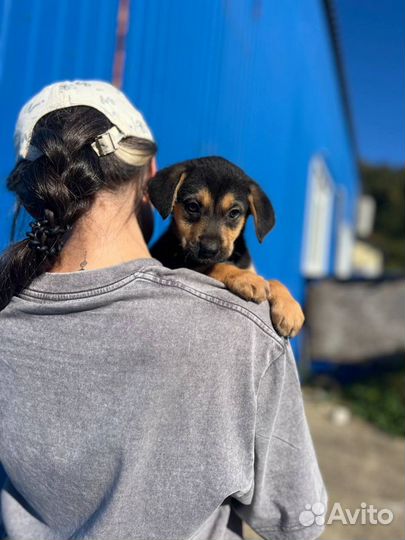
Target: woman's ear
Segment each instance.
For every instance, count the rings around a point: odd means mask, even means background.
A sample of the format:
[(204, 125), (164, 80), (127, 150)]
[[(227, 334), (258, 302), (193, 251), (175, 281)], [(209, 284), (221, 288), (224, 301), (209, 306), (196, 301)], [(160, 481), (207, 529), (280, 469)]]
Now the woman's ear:
[(155, 156), (154, 156), (151, 161), (150, 165), (149, 166), (148, 176), (144, 186), (143, 194), (142, 199), (142, 203), (146, 204), (151, 202), (150, 199), (148, 191), (148, 186), (152, 178), (156, 175), (157, 171), (157, 161)]
[(254, 218), (256, 233), (259, 242), (262, 242), (267, 234), (272, 230), (275, 224), (275, 215), (273, 207), (269, 199), (257, 183), (252, 180), (249, 183), (250, 194), (249, 192), (248, 199), (250, 210)]
[(150, 168), (150, 178), (154, 177), (156, 175), (157, 171), (157, 161), (156, 156), (154, 156), (151, 161)]
[(152, 203), (164, 219), (170, 215), (177, 197), (178, 190), (179, 190), (187, 175), (189, 165), (185, 162), (165, 168), (157, 172), (155, 176), (149, 181), (148, 188), (149, 197)]

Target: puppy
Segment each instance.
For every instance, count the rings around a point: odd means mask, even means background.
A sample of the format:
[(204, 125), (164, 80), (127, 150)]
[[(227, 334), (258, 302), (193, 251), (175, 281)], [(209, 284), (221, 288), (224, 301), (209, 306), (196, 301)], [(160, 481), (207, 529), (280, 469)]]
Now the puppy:
[(164, 219), (173, 216), (168, 229), (151, 248), (151, 255), (170, 268), (186, 267), (206, 274), (222, 282), (230, 290), (246, 300), (257, 302), (268, 300), (271, 305), (271, 314), (273, 325), (279, 334), (286, 337), (294, 337), (301, 329), (304, 319), (301, 308), (284, 285), (277, 281), (268, 281), (254, 273), (250, 255), (245, 242), (244, 233), (246, 222), (249, 215), (253, 216), (258, 239), (260, 243), (275, 225), (275, 215), (271, 202), (258, 184), (246, 175), (242, 169), (220, 157), (207, 157), (179, 163), (159, 171), (149, 183), (149, 198)]

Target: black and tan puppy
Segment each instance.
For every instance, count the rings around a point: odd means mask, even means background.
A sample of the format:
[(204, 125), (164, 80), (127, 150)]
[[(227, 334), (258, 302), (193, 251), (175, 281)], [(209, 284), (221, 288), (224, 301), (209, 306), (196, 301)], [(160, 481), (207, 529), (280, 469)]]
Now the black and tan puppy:
[(258, 239), (261, 243), (275, 224), (274, 211), (270, 201), (262, 189), (237, 166), (220, 157), (207, 157), (183, 162), (159, 171), (149, 184), (149, 194), (151, 201), (163, 218), (173, 215), (169, 228), (151, 248), (151, 254), (169, 268), (187, 267), (204, 273), (224, 283), (226, 287), (244, 299), (257, 302), (268, 300), (271, 305), (272, 322), (280, 335), (294, 337), (302, 327), (304, 318), (300, 305), (295, 301), (285, 286), (277, 281), (267, 281), (252, 270), (252, 262), (244, 238), (244, 230), (248, 216), (253, 215)]

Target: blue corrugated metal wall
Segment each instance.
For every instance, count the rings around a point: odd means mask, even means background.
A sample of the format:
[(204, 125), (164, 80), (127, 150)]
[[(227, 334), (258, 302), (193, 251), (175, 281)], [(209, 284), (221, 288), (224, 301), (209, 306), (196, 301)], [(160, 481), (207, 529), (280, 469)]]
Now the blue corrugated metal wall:
[[(348, 193), (340, 219), (353, 223), (357, 190), (356, 164), (322, 0), (192, 0), (132, 0), (124, 89), (145, 114), (160, 145), (159, 162), (161, 166), (190, 157), (213, 154), (220, 154), (236, 162), (265, 187), (274, 202), (278, 219), (277, 227), (261, 247), (257, 242), (251, 225), (248, 230), (249, 241), (258, 270), (264, 275), (282, 279), (302, 299), (304, 283), (300, 268), (308, 169), (311, 158), (317, 154), (323, 155), (338, 190), (344, 189)], [(55, 80), (74, 78), (99, 78), (111, 81), (118, 0), (0, 0), (1, 18), (0, 28), (1, 136), (2, 157), (0, 170), (3, 180), (13, 163), (12, 134), (17, 113), (24, 101), (44, 85)], [(7, 244), (12, 211), (11, 198), (2, 187), (0, 249)]]
[(92, 78), (111, 80), (115, 45), (115, 36), (118, 4), (119, 0), (0, 0), (0, 146), (1, 150), (0, 171), (1, 182), (0, 197), (0, 250), (8, 244), (14, 200), (4, 187), (4, 180), (14, 163), (13, 130), (19, 110), (25, 101), (47, 84), (58, 80), (80, 78)]
[(273, 200), (278, 218), (277, 227), (261, 247), (254, 237), (253, 227), (249, 227), (249, 241), (258, 270), (265, 275), (279, 277), (289, 285), (298, 297), (302, 299), (304, 283), (299, 271), (303, 236), (304, 207), (309, 163), (314, 154), (323, 154), (335, 182), (347, 190), (347, 203), (344, 209), (345, 219), (353, 223), (357, 190), (356, 164), (344, 109), (330, 37), (322, 1), (316, 0), (243, 0), (207, 2), (203, 0), (173, 0), (167, 3), (156, 0), (138, 0), (133, 3), (127, 54), (127, 65), (124, 89), (142, 109), (155, 132), (160, 147), (159, 164), (163, 165), (194, 156), (218, 154), (236, 162), (263, 185)]

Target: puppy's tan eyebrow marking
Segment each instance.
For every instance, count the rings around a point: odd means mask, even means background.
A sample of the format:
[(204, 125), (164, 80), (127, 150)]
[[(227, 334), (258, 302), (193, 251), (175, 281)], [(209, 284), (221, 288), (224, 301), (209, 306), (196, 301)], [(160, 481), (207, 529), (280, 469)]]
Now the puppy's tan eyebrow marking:
[(234, 205), (236, 200), (235, 201), (235, 196), (231, 193), (226, 193), (220, 202), (220, 206), (223, 213), (227, 213)]
[(200, 204), (205, 208), (209, 208), (213, 205), (213, 200), (211, 194), (207, 188), (204, 188), (197, 192), (197, 193), (196, 197)]

